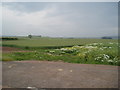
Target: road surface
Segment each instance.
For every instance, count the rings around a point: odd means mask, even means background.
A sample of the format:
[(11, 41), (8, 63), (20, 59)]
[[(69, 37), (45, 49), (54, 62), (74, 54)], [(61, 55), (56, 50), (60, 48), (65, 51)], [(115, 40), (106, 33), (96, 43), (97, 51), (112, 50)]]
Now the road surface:
[(3, 71), (3, 78), (2, 76), (3, 81), (2, 86), (8, 88), (25, 88), (29, 87), (44, 88), (118, 88), (118, 66), (102, 65), (83, 64), (76, 64), (59, 62), (41, 61), (8, 61), (2, 63)]

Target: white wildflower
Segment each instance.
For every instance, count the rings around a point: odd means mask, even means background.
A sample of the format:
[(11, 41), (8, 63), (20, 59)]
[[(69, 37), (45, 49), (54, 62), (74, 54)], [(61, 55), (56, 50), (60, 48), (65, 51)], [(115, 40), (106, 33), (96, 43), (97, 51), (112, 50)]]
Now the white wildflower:
[(113, 60), (108, 60), (108, 62), (113, 62)]
[(100, 60), (103, 62), (104, 62), (104, 60)]
[(109, 42), (109, 44), (114, 44), (111, 42)]
[(100, 50), (105, 50), (102, 48), (100, 48)]
[(50, 53), (54, 53), (56, 51), (49, 51)]
[(81, 46), (76, 46), (78, 45), (74, 46), (72, 47), (74, 48), (79, 48)]
[(109, 59), (109, 55), (103, 54), (103, 55), (105, 59)]
[(103, 47), (105, 49), (108, 47)]
[(63, 50), (64, 51), (68, 49), (66, 48), (62, 48), (59, 50)]
[(65, 54), (65, 52), (60, 52), (63, 54)]
[(98, 45), (98, 43), (93, 43), (93, 45)]

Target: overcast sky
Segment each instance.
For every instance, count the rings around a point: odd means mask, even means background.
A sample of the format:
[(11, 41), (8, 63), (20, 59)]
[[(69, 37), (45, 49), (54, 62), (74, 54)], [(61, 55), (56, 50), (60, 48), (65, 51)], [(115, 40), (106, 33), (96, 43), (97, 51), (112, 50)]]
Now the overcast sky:
[(5, 35), (30, 35), (28, 34), (37, 35), (47, 36), (58, 37), (92, 37), (111, 36), (116, 36), (118, 33), (118, 3), (116, 2), (91, 2), (60, 2), (56, 3), (52, 2), (46, 3), (48, 2), (21, 2), (17, 3), (11, 2), (12, 3), (5, 2), (7, 3), (3, 3), (1, 7), (2, 7), (2, 34)]

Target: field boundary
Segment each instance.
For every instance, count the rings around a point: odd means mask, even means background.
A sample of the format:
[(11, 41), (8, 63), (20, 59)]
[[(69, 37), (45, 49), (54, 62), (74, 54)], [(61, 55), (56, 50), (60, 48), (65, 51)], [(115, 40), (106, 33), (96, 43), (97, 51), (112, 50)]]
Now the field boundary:
[[(43, 46), (37, 47), (25, 46), (21, 46), (9, 44), (10, 45), (6, 44), (2, 44), (3, 47), (13, 47), (26, 49), (58, 49), (66, 47), (72, 47), (76, 45), (70, 45), (60, 46)], [(84, 46), (82, 45), (77, 45), (78, 46)]]

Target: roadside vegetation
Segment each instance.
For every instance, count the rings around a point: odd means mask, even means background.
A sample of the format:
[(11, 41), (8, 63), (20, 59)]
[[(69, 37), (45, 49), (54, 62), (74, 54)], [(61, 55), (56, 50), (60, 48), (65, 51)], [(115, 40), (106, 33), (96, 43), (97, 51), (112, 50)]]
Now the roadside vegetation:
[[(60, 61), (72, 63), (90, 64), (98, 64), (115, 65), (119, 65), (120, 67), (120, 62), (118, 54), (118, 48), (119, 46), (117, 40), (99, 39), (67, 39), (49, 38), (43, 38), (43, 40), (41, 39), (35, 38), (29, 39), (25, 39), (25, 38), (20, 40), (14, 41), (3, 41), (3, 46), (7, 46), (18, 47), (22, 49), (23, 50), (29, 50), (29, 52), (11, 52), (7, 53), (3, 52), (3, 55), (2, 60), (5, 61), (11, 61), (18, 60), (16, 61), (29, 60), (40, 60), (45, 61), (43, 60), (52, 61)], [(38, 45), (36, 45), (36, 43), (37, 41), (38, 43)], [(40, 42), (38, 41), (42, 41), (44, 42)], [(21, 43), (24, 42), (24, 44)], [(31, 43), (33, 44), (31, 45), (30, 43)], [(40, 43), (41, 43), (43, 44), (41, 45)], [(26, 44), (25, 42), (26, 40)], [(28, 41), (32, 41), (30, 42)], [(46, 46), (45, 44), (46, 42)], [(71, 43), (72, 42), (74, 43)]]

